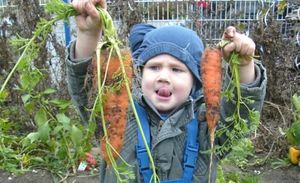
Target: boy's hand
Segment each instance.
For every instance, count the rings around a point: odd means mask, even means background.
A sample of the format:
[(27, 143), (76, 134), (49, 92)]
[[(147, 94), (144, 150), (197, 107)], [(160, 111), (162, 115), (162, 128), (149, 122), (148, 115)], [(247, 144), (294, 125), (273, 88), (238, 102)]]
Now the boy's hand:
[(75, 9), (81, 14), (75, 17), (77, 26), (79, 30), (80, 31), (84, 32), (97, 33), (101, 30), (101, 24), (99, 14), (96, 8), (96, 5), (98, 5), (103, 8), (106, 9), (106, 1), (104, 0), (73, 0), (72, 4)]
[(227, 60), (231, 53), (234, 51), (239, 54), (240, 62), (239, 66), (240, 74), (240, 82), (242, 83), (249, 84), (255, 80), (255, 70), (253, 57), (255, 52), (255, 44), (252, 39), (243, 34), (237, 32), (234, 26), (229, 26), (225, 31), (223, 35), (222, 39), (229, 42), (228, 44), (224, 46), (221, 50), (222, 50), (223, 57)]
[(230, 41), (222, 50), (223, 55), (226, 60), (232, 52), (235, 51), (240, 55), (241, 62), (241, 66), (249, 64), (252, 60), (253, 55), (254, 57), (255, 48), (255, 44), (252, 39), (243, 34), (237, 33), (235, 27), (231, 26), (229, 26), (225, 31), (222, 38), (223, 40), (227, 40)]
[(72, 4), (75, 9), (80, 13), (76, 18), (75, 17), (78, 30), (77, 28), (77, 40), (75, 48), (75, 56), (74, 54), (75, 59), (80, 58), (84, 58), (92, 56), (97, 46), (97, 44), (101, 37), (102, 31), (101, 26), (102, 28), (102, 25), (100, 19), (99, 13), (96, 8), (96, 4), (103, 8), (107, 9), (106, 0), (73, 0)]

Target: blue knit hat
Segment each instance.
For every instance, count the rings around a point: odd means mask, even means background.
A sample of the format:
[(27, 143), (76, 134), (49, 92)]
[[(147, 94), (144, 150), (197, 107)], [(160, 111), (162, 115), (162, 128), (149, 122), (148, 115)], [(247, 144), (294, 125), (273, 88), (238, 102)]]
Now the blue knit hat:
[(186, 65), (192, 73), (196, 80), (197, 90), (199, 90), (201, 86), (200, 71), (199, 65), (204, 48), (202, 41), (197, 35), (196, 32), (181, 26), (166, 26), (158, 28), (148, 24), (136, 24), (131, 30), (129, 38), (129, 42), (135, 66), (139, 67), (144, 65), (150, 59), (160, 54), (168, 54), (176, 58)]

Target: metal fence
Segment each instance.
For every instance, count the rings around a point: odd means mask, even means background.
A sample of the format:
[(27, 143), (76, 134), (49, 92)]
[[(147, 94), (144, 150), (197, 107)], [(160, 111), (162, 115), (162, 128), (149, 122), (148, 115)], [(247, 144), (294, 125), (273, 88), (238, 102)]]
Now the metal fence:
[(2, 11), (2, 7), (3, 8), (7, 6), (7, 0), (0, 0), (0, 7)]
[[(143, 21), (154, 25), (158, 27), (165, 25), (180, 25), (194, 29), (202, 37), (210, 41), (216, 41), (220, 39), (220, 36), (225, 28), (230, 25), (234, 25), (247, 33), (252, 29), (253, 24), (259, 21), (268, 26), (268, 19), (272, 18), (280, 23), (282, 27), (282, 34), (287, 37), (291, 36), (290, 28), (294, 23), (290, 21), (286, 21), (286, 16), (294, 10), (298, 11), (298, 15), (295, 16), (300, 20), (300, 9), (299, 4), (297, 5), (281, 0), (136, 0), (133, 2), (137, 3), (138, 11), (142, 12)], [(120, 25), (120, 18), (122, 14), (121, 8), (114, 16), (116, 25)], [(3, 9), (9, 5), (9, 0), (0, 0), (0, 9)], [(57, 29), (59, 35), (64, 35), (65, 34), (61, 24), (57, 26), (61, 27)], [(41, 5), (45, 5), (50, 0), (39, 0)], [(71, 30), (74, 29), (74, 21), (71, 21)], [(111, 1), (108, 0), (108, 7), (113, 4), (113, 0)], [(296, 30), (296, 34), (299, 35), (299, 30)], [(129, 8), (132, 11), (136, 11), (136, 9)], [(74, 38), (74, 34), (70, 37)]]
[[(11, 2), (10, 0), (0, 0), (0, 8), (4, 8), (9, 5), (11, 5), (10, 1)], [(44, 5), (50, 1), (51, 0), (39, 0), (39, 3), (42, 5)]]
[[(234, 25), (247, 33), (252, 31), (252, 25), (259, 21), (268, 27), (268, 19), (272, 18), (279, 22), (282, 27), (282, 34), (287, 37), (289, 37), (290, 31), (295, 21), (289, 21), (285, 19), (292, 11), (296, 11), (293, 19), (300, 23), (300, 7), (289, 3), (280, 10), (281, 1), (275, 0), (257, 0), (259, 1), (251, 0), (195, 0), (135, 0), (136, 6), (129, 6), (131, 11), (141, 11), (143, 21), (154, 25), (158, 27), (165, 25), (180, 25), (194, 29), (208, 44), (219, 40), (224, 29), (230, 25)], [(62, 43), (68, 44), (68, 38), (75, 39), (75, 27), (74, 18), (70, 18), (71, 23), (69, 27), (65, 26), (64, 22), (57, 23), (55, 28), (57, 39)], [(51, 65), (49, 65), (52, 80), (55, 85), (62, 79), (62, 68), (60, 60), (54, 50), (52, 43), (47, 44), (47, 45), (53, 56), (51, 58)], [(12, 5), (10, 0), (0, 0), (0, 13), (8, 6), (12, 6), (18, 9), (18, 5)], [(114, 14), (114, 19), (117, 26), (121, 23), (120, 18), (123, 14), (121, 8)], [(300, 33), (299, 26), (294, 32), (298, 44), (300, 45)], [(39, 0), (41, 5), (45, 5), (50, 0)], [(6, 34), (1, 29), (0, 31), (0, 36)], [(108, 2), (108, 10), (113, 2)], [(131, 8), (133, 7), (138, 8), (138, 10)], [(1, 19), (0, 23), (5, 20)]]
[[(234, 25), (247, 33), (251, 30), (253, 23), (260, 21), (267, 26), (268, 19), (271, 18), (281, 23), (282, 27), (282, 32), (284, 36), (289, 36), (289, 29), (291, 23), (286, 21), (285, 18), (292, 10), (299, 7), (294, 7), (294, 5), (286, 2), (287, 1), (269, 0), (211, 0), (207, 1), (203, 0), (194, 1), (186, 0), (169, 0), (165, 1), (157, 0), (136, 0), (135, 2), (139, 3), (139, 6), (143, 13), (143, 20), (156, 26), (171, 25), (180, 25), (189, 27), (195, 30), (206, 39), (212, 41), (221, 39), (219, 38), (225, 28), (230, 25)], [(298, 18), (300, 20), (300, 14)]]

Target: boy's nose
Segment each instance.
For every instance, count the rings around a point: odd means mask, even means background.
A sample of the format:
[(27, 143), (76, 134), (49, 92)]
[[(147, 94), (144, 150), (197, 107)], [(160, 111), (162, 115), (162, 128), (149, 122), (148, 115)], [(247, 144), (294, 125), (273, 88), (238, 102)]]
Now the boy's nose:
[(162, 69), (160, 73), (159, 71), (158, 80), (158, 81), (163, 82), (170, 82), (170, 74), (168, 70), (166, 69)]

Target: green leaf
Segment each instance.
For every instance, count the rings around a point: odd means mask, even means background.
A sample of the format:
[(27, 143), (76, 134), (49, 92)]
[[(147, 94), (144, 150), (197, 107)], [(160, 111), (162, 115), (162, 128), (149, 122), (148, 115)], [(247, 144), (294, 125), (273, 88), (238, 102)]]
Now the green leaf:
[(234, 116), (230, 116), (225, 119), (226, 122), (230, 122), (234, 121)]
[(74, 145), (75, 143), (75, 146), (79, 146), (81, 143), (82, 138), (83, 140), (83, 134), (79, 128), (78, 128), (74, 125), (72, 125), (71, 132), (71, 139)]
[(36, 102), (31, 101), (29, 102), (28, 102), (25, 104), (24, 105), (26, 111), (31, 114), (31, 112), (32, 114), (34, 109), (35, 103)]
[(26, 104), (29, 99), (30, 99), (31, 95), (29, 94), (24, 94), (26, 95), (22, 95), (21, 97), (24, 104)]
[(248, 127), (247, 120), (243, 119), (240, 119), (240, 124), (241, 132), (244, 133), (248, 133), (248, 129), (249, 131)]
[(18, 49), (24, 46), (28, 43), (30, 39), (26, 38), (24, 38), (18, 34), (17, 33), (16, 37), (9, 40), (10, 46), (14, 47), (12, 48)]
[(120, 164), (119, 164), (117, 168), (120, 173), (124, 178), (126, 180), (135, 179), (135, 175), (133, 169), (129, 166), (123, 162)]
[(24, 58), (22, 59), (21, 59), (19, 63), (17, 68), (19, 69), (17, 70), (21, 70), (26, 68), (27, 66), (28, 68), (28, 63), (26, 59)]
[(62, 109), (62, 110), (67, 108), (71, 105), (71, 101), (69, 100), (55, 99), (54, 99), (49, 102), (55, 105), (61, 109)]
[(259, 124), (260, 114), (259, 112), (255, 110), (251, 110), (250, 112), (249, 110), (249, 118), (251, 122), (251, 130), (256, 130), (258, 128)]
[(56, 90), (51, 88), (47, 88), (43, 93), (44, 94), (48, 95), (46, 94), (51, 94), (56, 92)]
[(43, 158), (39, 157), (31, 157), (31, 159), (30, 157), (31, 161), (39, 162), (40, 163), (44, 163), (45, 161)]
[(39, 82), (42, 78), (42, 74), (36, 69), (37, 70), (34, 70), (28, 73), (29, 72), (25, 72), (20, 75), (20, 83), (22, 87), (22, 89), (29, 90), (35, 89), (34, 88)]
[(31, 140), (30, 141), (30, 143), (32, 143), (40, 139), (38, 138), (40, 137), (38, 132), (33, 132), (29, 134), (24, 138)]
[(218, 44), (217, 46), (221, 48), (223, 48), (228, 44), (231, 42), (228, 40), (226, 40), (222, 39)]
[(273, 169), (284, 168), (290, 166), (291, 164), (288, 158), (287, 157), (283, 159), (278, 158), (274, 160), (272, 160), (271, 165), (271, 166)]
[(46, 12), (53, 13), (55, 14), (62, 19), (64, 19), (66, 21), (68, 17), (73, 16), (78, 14), (74, 8), (69, 4), (62, 2), (64, 1), (58, 0), (51, 0), (51, 1), (47, 3), (45, 8), (46, 10)]
[(63, 124), (64, 128), (67, 130), (71, 129), (70, 128), (70, 118), (68, 118), (65, 114), (61, 113), (60, 113), (56, 115), (56, 117), (59, 123)]
[(50, 129), (51, 129), (48, 122), (44, 123), (38, 130), (38, 131), (40, 139), (44, 142), (47, 142), (49, 139), (50, 133)]
[(279, 2), (277, 6), (278, 12), (282, 14), (284, 11), (287, 5), (287, 1), (285, 0), (283, 0)]
[(5, 90), (3, 91), (1, 91), (0, 94), (0, 102), (4, 101), (7, 96), (8, 96), (8, 92)]
[(294, 94), (292, 97), (292, 102), (294, 106), (298, 112), (299, 114), (300, 112), (300, 96), (297, 96), (297, 94)]
[(300, 146), (300, 122), (293, 122), (291, 126), (289, 128), (287, 132), (287, 139), (290, 144), (294, 146)]
[(61, 126), (56, 126), (53, 131), (52, 134), (52, 135), (56, 136), (55, 135), (60, 132), (63, 128), (63, 126), (59, 125)]
[(38, 126), (39, 127), (40, 127), (45, 123), (48, 121), (47, 115), (46, 111), (42, 108), (40, 108), (38, 112), (36, 114), (34, 118), (35, 121)]

